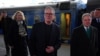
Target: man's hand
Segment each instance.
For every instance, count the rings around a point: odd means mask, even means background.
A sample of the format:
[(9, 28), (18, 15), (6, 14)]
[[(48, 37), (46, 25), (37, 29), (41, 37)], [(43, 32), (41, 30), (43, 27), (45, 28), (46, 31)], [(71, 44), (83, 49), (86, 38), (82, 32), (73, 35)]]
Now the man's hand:
[(54, 52), (54, 47), (52, 46), (47, 46), (46, 51), (47, 53), (51, 53)]
[(14, 48), (14, 46), (9, 46), (10, 48)]

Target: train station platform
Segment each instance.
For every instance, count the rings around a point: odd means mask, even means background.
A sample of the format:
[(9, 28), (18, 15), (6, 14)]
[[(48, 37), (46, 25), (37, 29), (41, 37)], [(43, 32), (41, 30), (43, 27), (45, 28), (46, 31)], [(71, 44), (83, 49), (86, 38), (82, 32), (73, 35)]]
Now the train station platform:
[[(62, 43), (61, 47), (58, 51), (58, 56), (70, 56), (70, 45), (68, 44)], [(4, 56), (6, 52), (5, 51), (5, 47), (3, 37), (3, 35), (0, 35), (0, 56)], [(29, 56), (30, 56), (30, 55), (29, 54)]]

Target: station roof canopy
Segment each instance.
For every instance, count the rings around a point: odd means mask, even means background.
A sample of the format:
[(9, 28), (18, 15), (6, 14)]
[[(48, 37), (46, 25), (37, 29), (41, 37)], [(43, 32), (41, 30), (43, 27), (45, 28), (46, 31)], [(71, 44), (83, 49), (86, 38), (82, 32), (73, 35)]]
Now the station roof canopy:
[(71, 0), (0, 0), (0, 9), (3, 8), (11, 8), (22, 7), (35, 6), (48, 5), (48, 4), (51, 5), (59, 3), (57, 2), (69, 1)]
[(88, 0), (87, 7), (88, 10), (94, 10), (96, 8), (100, 8), (100, 0)]

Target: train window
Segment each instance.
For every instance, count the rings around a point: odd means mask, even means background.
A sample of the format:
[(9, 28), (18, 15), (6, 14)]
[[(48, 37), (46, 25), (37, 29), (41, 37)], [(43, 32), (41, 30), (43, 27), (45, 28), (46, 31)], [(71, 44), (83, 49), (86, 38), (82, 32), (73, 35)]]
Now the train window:
[(59, 9), (62, 10), (69, 10), (70, 8), (70, 2), (62, 2), (60, 5)]

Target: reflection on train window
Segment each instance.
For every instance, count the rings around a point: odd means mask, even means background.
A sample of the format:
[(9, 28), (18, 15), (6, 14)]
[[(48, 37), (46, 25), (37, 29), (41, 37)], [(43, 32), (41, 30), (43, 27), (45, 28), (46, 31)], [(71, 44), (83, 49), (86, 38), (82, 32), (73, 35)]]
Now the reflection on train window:
[(35, 15), (34, 18), (35, 23), (39, 23), (40, 21), (40, 16), (39, 15)]

